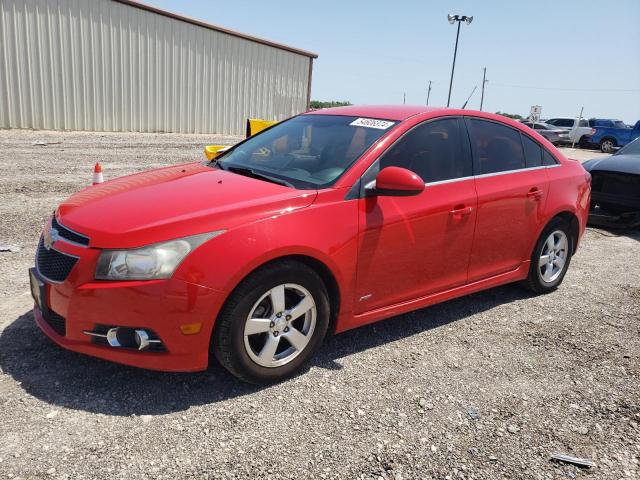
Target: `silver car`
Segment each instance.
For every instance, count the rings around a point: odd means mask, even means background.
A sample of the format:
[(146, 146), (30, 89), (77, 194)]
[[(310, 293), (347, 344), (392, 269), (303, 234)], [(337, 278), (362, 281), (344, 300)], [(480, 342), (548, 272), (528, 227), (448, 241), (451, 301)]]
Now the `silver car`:
[(569, 130), (559, 128), (543, 122), (539, 122), (533, 123), (529, 121), (524, 121), (523, 124), (535, 130), (554, 145), (567, 144), (571, 143), (569, 132)]

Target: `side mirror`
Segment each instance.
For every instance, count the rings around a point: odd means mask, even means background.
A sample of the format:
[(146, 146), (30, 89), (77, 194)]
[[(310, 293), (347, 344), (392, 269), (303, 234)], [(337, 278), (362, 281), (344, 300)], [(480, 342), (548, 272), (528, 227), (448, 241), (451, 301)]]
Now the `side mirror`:
[(371, 182), (365, 189), (367, 196), (414, 196), (423, 192), (425, 188), (425, 182), (416, 174), (408, 169), (391, 166), (383, 169), (378, 173), (375, 182)]
[(209, 145), (205, 147), (204, 152), (207, 159), (211, 161), (221, 155), (228, 150), (232, 146), (226, 145)]

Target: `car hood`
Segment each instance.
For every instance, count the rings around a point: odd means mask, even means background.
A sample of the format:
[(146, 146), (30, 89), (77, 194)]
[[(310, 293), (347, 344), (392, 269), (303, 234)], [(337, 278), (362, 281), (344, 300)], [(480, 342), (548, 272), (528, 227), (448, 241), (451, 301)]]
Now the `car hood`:
[(606, 157), (597, 159), (593, 159), (583, 163), (583, 167), (588, 171), (607, 171), (640, 175), (640, 156), (636, 155), (628, 155), (622, 154), (620, 155), (613, 155)]
[(223, 229), (228, 230), (236, 226), (276, 215), (282, 215), (310, 205), (318, 193), (314, 190), (300, 190), (194, 163), (148, 171), (120, 178), (87, 188), (73, 195), (59, 206), (57, 213), (59, 222), (69, 228), (90, 237), (90, 246), (100, 248), (131, 248), (176, 238)]

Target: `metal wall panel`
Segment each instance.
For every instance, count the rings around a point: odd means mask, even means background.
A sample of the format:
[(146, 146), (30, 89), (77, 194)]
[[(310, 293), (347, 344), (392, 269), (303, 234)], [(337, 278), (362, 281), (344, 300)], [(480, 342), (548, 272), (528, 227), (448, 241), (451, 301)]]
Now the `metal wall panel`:
[(307, 109), (310, 57), (203, 27), (110, 0), (0, 0), (0, 128), (29, 128), (40, 129), (242, 134), (248, 117), (280, 120)]

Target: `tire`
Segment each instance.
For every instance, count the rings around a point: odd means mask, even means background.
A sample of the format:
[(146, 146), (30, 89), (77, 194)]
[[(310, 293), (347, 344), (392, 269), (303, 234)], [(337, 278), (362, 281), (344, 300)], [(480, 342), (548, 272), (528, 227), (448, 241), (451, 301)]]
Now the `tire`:
[(616, 142), (614, 139), (610, 138), (603, 138), (600, 143), (600, 148), (601, 152), (606, 153), (613, 153), (614, 151), (614, 147), (616, 146)]
[(253, 273), (238, 286), (227, 300), (216, 321), (211, 346), (212, 352), (225, 369), (243, 381), (255, 384), (264, 384), (278, 382), (295, 374), (310, 359), (320, 346), (326, 334), (330, 316), (330, 304), (326, 287), (318, 274), (305, 264), (290, 259), (265, 266)]
[[(528, 277), (523, 283), (526, 288), (537, 294), (545, 294), (554, 291), (562, 282), (569, 266), (573, 252), (573, 246), (574, 240), (571, 234), (571, 230), (567, 222), (559, 218), (551, 221), (543, 231), (538, 240), (532, 254), (530, 267)], [(558, 250), (554, 249), (552, 254), (549, 255), (550, 244), (548, 243), (553, 234), (554, 238), (554, 246), (559, 245)], [(541, 266), (541, 265), (543, 255), (550, 261)], [(563, 262), (561, 268), (556, 269), (561, 259)], [(564, 239), (564, 247), (563, 246), (562, 239)]]
[(578, 146), (583, 149), (585, 149), (589, 148), (589, 142), (587, 137), (583, 135), (579, 140), (578, 142)]

